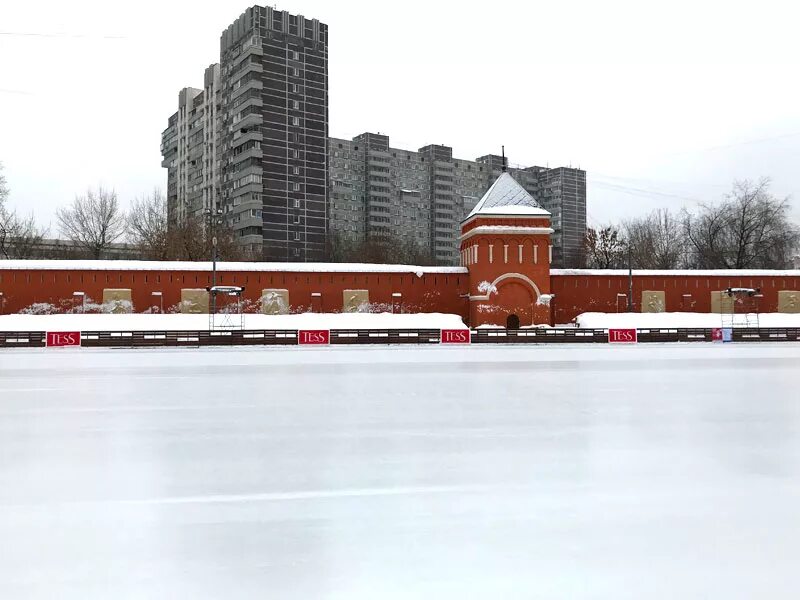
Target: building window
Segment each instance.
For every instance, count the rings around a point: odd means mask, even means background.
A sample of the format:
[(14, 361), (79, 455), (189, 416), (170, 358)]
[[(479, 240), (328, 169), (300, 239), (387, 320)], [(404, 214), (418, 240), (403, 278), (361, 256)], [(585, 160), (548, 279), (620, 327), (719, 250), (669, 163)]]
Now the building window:
[(299, 110), (300, 106), (300, 104), (298, 100), (293, 100), (292, 103), (293, 109)]
[(300, 191), (300, 184), (298, 183), (293, 183), (293, 191)]
[(299, 175), (300, 171), (300, 168), (296, 166), (294, 167), (293, 168), (293, 174), (295, 175)]
[(296, 208), (300, 208), (300, 201), (299, 199), (295, 199), (294, 202), (294, 207)]
[(292, 125), (297, 126), (299, 126), (300, 122), (299, 117), (295, 116), (293, 117), (292, 118)]

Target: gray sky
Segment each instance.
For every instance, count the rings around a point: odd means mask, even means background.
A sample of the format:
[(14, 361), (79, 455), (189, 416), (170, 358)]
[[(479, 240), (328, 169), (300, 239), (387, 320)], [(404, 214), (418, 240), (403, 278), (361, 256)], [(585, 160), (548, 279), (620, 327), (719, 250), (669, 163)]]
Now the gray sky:
[[(450, 144), (458, 158), (472, 158), (506, 147), (511, 163), (579, 166), (589, 172), (589, 223), (603, 223), (665, 206), (675, 207), (719, 199), (735, 178), (772, 177), (775, 193), (794, 196), (794, 215), (800, 219), (800, 83), (796, 31), (800, 9), (789, 2), (705, 2), (533, 1), (455, 2), (409, 0), (399, 3), (348, 0), (292, 0), (276, 7), (322, 20), (330, 26), (330, 135), (348, 138), (367, 130), (390, 134), (392, 145), (414, 149), (430, 143)], [(0, 33), (60, 35), (0, 35), (0, 162), (4, 163), (13, 205), (49, 223), (56, 208), (90, 185), (114, 186), (124, 201), (165, 183), (167, 173), (160, 166), (160, 134), (177, 105), (177, 91), (184, 86), (202, 87), (203, 68), (219, 59), (219, 35), (249, 4), (236, 1), (141, 0), (137, 2), (6, 0), (0, 6)]]

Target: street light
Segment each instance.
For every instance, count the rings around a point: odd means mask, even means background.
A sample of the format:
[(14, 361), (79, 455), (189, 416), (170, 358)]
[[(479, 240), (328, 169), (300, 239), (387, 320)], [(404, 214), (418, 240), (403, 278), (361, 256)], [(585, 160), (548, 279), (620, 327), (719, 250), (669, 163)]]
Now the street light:
[[(211, 250), (212, 270), (212, 288), (216, 288), (216, 273), (217, 251), (217, 238), (215, 235), (215, 226), (223, 224), (223, 214), (222, 209), (218, 208), (214, 209), (206, 208), (203, 213), (207, 221), (209, 232), (211, 236), (212, 246)], [(216, 310), (216, 296), (212, 293), (212, 301), (211, 314), (215, 314)]]
[(632, 268), (632, 256), (631, 247), (632, 246), (628, 245), (627, 253), (628, 261), (628, 272), (629, 282), (628, 297), (627, 308), (629, 313), (633, 311), (633, 291)]

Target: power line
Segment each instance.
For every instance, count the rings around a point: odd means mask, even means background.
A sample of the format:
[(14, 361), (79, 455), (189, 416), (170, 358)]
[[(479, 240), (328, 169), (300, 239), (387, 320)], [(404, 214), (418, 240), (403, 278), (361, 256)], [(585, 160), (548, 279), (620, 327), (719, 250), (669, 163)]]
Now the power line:
[(592, 185), (637, 196), (646, 197), (658, 196), (671, 199), (675, 199), (694, 202), (702, 202), (703, 200), (697, 198), (676, 194), (626, 186), (598, 181), (594, 181)]
[(6, 89), (0, 88), (0, 93), (12, 94), (21, 95), (33, 96), (35, 94), (34, 93), (26, 91), (20, 90)]
[(73, 34), (71, 33), (55, 32), (51, 33), (29, 32), (4, 32), (0, 31), (0, 36), (15, 37), (34, 37), (57, 38), (91, 39), (126, 39), (126, 36), (112, 35)]

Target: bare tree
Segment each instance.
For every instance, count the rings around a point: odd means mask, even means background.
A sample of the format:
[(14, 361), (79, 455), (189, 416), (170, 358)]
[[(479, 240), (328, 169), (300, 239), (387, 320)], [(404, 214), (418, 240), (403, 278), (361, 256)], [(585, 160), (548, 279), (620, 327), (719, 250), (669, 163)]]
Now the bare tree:
[(327, 251), (328, 259), (332, 262), (348, 262), (423, 265), (434, 265), (435, 261), (429, 251), (418, 244), (412, 239), (395, 235), (387, 235), (354, 242), (349, 241), (334, 233), (329, 233), (327, 241)]
[[(174, 260), (188, 260), (192, 261), (205, 260), (210, 260), (212, 251), (212, 237), (209, 229), (202, 216), (191, 216), (179, 223), (170, 224), (167, 234), (166, 253), (168, 258)], [(215, 226), (213, 237), (217, 237), (217, 255), (219, 260), (235, 261), (248, 258), (236, 242), (233, 231), (227, 224)]]
[(57, 209), (56, 215), (61, 233), (74, 242), (87, 250), (93, 258), (99, 259), (105, 250), (122, 237), (126, 228), (125, 216), (121, 209), (115, 192), (100, 187), (96, 190), (88, 189), (85, 196), (76, 196), (72, 203), (69, 207)]
[(684, 231), (680, 218), (674, 215), (667, 209), (659, 209), (642, 218), (629, 220), (623, 224), (627, 244), (630, 248), (632, 267), (646, 269), (674, 269), (685, 266), (685, 238)]
[(584, 240), (584, 245), (586, 256), (587, 266), (591, 268), (607, 269), (621, 267), (624, 262), (625, 243), (618, 229), (612, 226), (607, 226), (600, 229), (588, 228)]
[(18, 213), (7, 206), (7, 201), (9, 193), (5, 178), (2, 174), (2, 164), (0, 164), (0, 258), (30, 258), (34, 257), (47, 231), (38, 226), (32, 214), (27, 217), (20, 217)]
[(136, 247), (142, 258), (149, 260), (165, 260), (169, 258), (169, 236), (167, 200), (159, 189), (154, 189), (152, 193), (135, 199), (132, 203), (128, 217), (128, 230), (131, 243)]
[(754, 268), (788, 268), (800, 243), (800, 229), (789, 221), (789, 198), (778, 199), (769, 193), (769, 179), (762, 179), (758, 182), (737, 181), (724, 202), (718, 205), (702, 205), (697, 215), (684, 212), (684, 228), (691, 252), (691, 265), (697, 268), (726, 268), (731, 269)]

